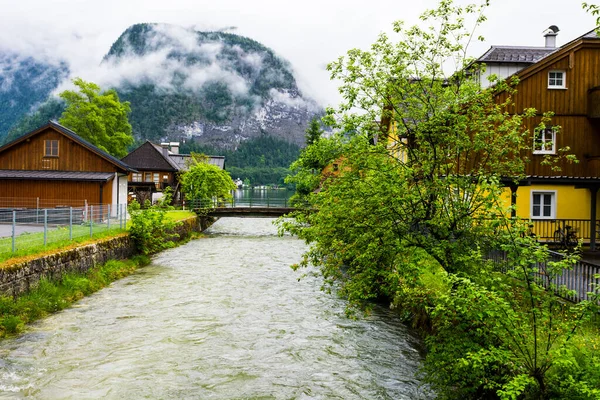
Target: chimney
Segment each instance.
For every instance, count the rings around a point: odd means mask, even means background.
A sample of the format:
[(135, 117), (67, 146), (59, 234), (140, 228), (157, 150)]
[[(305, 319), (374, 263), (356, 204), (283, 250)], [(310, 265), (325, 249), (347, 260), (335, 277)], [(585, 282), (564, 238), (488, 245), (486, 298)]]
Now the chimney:
[(548, 48), (555, 48), (556, 46), (556, 37), (559, 31), (559, 28), (555, 25), (551, 25), (550, 27), (543, 32), (544, 33), (545, 41), (545, 47)]
[(168, 157), (169, 153), (169, 143), (163, 142), (162, 144), (161, 142), (162, 152), (163, 156)]
[(173, 155), (174, 154), (179, 154), (179, 149), (180, 143), (178, 142), (170, 142), (170, 149)]

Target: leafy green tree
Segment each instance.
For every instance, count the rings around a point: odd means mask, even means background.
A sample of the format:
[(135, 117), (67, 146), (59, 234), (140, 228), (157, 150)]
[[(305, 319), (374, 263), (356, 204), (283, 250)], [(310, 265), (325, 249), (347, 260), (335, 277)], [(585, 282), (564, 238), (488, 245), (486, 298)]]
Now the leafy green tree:
[(128, 210), (131, 217), (130, 235), (138, 252), (145, 255), (153, 254), (168, 248), (175, 247), (174, 239), (179, 235), (173, 230), (182, 222), (171, 221), (166, 216), (166, 210), (164, 207), (151, 205), (148, 199), (142, 210), (139, 203), (135, 200), (129, 205)]
[(204, 202), (210, 201), (214, 198), (221, 200), (227, 199), (231, 197), (231, 191), (237, 187), (227, 171), (222, 170), (216, 166), (202, 161), (202, 157), (191, 157), (195, 160), (188, 170), (180, 176), (181, 187), (186, 199), (192, 201), (200, 200)]
[(319, 118), (315, 117), (310, 120), (308, 128), (305, 130), (306, 133), (305, 137), (306, 141), (306, 145), (310, 145), (319, 140), (324, 132), (322, 128), (320, 123)]
[[(524, 114), (513, 114), (511, 97), (518, 82), (497, 81), (490, 89), (482, 90), (470, 77), (465, 47), (475, 37), (466, 21), (483, 22), (482, 7), (471, 5), (456, 8), (451, 1), (442, 0), (437, 9), (423, 13), (423, 26), (405, 28), (401, 22), (395, 23), (396, 43), (383, 33), (369, 51), (355, 49), (329, 66), (333, 78), (340, 79), (344, 102), (325, 117), (330, 126), (339, 132), (332, 139), (315, 141), (300, 154), (294, 179), (305, 183), (305, 196), (313, 212), (298, 211), (292, 220), (280, 220), (280, 229), (297, 235), (311, 245), (298, 266), (318, 265), (326, 281), (348, 299), (351, 306), (370, 307), (371, 301), (385, 299), (398, 306), (423, 300), (420, 310), (429, 335), (426, 368), (430, 382), (442, 398), (550, 398), (553, 393), (566, 393), (580, 383), (581, 398), (592, 398), (598, 381), (576, 382), (571, 369), (561, 367), (575, 361), (572, 339), (593, 308), (589, 302), (568, 310), (533, 279), (536, 263), (547, 264), (547, 249), (520, 235), (527, 229), (520, 221), (511, 219), (502, 180), (522, 176), (533, 133), (524, 130), (523, 121), (536, 113), (527, 109)], [(502, 249), (508, 253), (507, 275), (487, 260), (488, 249)], [(574, 258), (552, 264), (547, 276), (555, 276), (571, 266)], [(444, 66), (454, 62), (458, 71), (448, 75)], [(338, 166), (336, 173), (325, 167), (335, 159)], [(506, 100), (498, 102), (499, 93), (506, 93)], [(436, 291), (432, 293), (430, 282), (435, 282)], [(341, 153), (329, 153), (333, 147)]]
[(91, 82), (87, 82), (79, 78), (75, 78), (73, 82), (79, 91), (67, 90), (59, 94), (66, 104), (66, 108), (59, 121), (64, 126), (71, 129), (83, 138), (99, 148), (116, 157), (121, 158), (127, 155), (127, 148), (134, 142), (131, 126), (128, 121), (128, 115), (131, 111), (129, 102), (120, 102), (117, 92), (113, 89), (102, 92), (99, 86)]

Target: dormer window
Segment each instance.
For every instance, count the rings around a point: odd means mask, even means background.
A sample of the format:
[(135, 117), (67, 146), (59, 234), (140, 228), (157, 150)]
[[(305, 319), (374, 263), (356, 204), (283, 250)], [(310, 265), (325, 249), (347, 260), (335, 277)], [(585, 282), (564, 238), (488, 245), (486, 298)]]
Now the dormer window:
[(47, 157), (58, 157), (59, 153), (59, 141), (57, 140), (45, 140), (45, 147), (44, 156)]
[(556, 154), (556, 137), (557, 127), (549, 127), (542, 129), (536, 130), (534, 137), (533, 152), (535, 154)]
[(552, 70), (554, 71), (549, 71), (548, 76), (548, 88), (551, 89), (564, 89), (566, 88), (565, 84), (566, 72), (561, 70)]

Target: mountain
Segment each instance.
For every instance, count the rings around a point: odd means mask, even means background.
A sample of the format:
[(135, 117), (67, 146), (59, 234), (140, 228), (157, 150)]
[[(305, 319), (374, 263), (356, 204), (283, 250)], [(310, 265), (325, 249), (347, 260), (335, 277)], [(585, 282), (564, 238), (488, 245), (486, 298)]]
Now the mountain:
[[(311, 118), (324, 112), (315, 102), (304, 96), (300, 91), (289, 63), (276, 55), (273, 51), (255, 40), (235, 34), (222, 32), (203, 32), (168, 24), (137, 24), (126, 29), (114, 43), (99, 64), (80, 77), (85, 80), (94, 82), (104, 89), (115, 88), (122, 101), (130, 101), (132, 111), (129, 117), (136, 140), (181, 141), (228, 151), (235, 150), (244, 142), (270, 136), (301, 147), (304, 143), (304, 132)], [(0, 142), (16, 137), (51, 119), (57, 119), (65, 106), (61, 101), (47, 96), (70, 74), (65, 62), (57, 66), (27, 57), (3, 54), (0, 60)]]
[(36, 59), (30, 56), (24, 56), (14, 52), (0, 52), (0, 142), (1, 144), (8, 131), (20, 121), (24, 116), (33, 111), (48, 98), (49, 94), (56, 88), (61, 81), (67, 77), (69, 72), (66, 63), (62, 62), (55, 64)]
[(190, 141), (215, 148), (236, 149), (242, 141), (266, 135), (279, 138), (298, 145), (304, 144), (304, 131), (310, 119), (323, 111), (314, 101), (303, 96), (299, 90), (289, 63), (277, 56), (272, 50), (249, 38), (225, 32), (201, 32), (166, 24), (137, 24), (128, 28), (113, 45), (103, 61), (103, 66), (120, 78), (114, 84), (122, 100), (130, 101), (132, 110), (130, 118), (135, 137), (154, 140), (175, 140)]

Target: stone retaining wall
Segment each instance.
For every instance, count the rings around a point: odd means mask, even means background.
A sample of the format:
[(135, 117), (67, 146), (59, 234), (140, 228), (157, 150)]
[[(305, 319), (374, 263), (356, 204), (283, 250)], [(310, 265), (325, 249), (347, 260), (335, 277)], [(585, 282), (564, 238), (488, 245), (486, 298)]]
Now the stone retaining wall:
[[(98, 264), (103, 264), (112, 259), (125, 259), (134, 255), (134, 245), (128, 234), (106, 239), (87, 245), (72, 249), (61, 251), (32, 260), (12, 264), (6, 267), (0, 267), (0, 294), (15, 297), (28, 291), (31, 287), (35, 287), (42, 277), (50, 279), (60, 279), (63, 273), (70, 272), (84, 272)], [(184, 220), (175, 230), (179, 237), (175, 241), (183, 240), (188, 237), (192, 231), (200, 232), (206, 228), (205, 224), (197, 216)]]
[(84, 272), (98, 264), (102, 264), (112, 259), (126, 259), (134, 254), (134, 245), (127, 234), (122, 236), (101, 240), (92, 244), (61, 251), (32, 260), (16, 263), (0, 269), (0, 295), (15, 296), (28, 291), (31, 287), (35, 287), (42, 277), (50, 279), (60, 279), (63, 273), (70, 272)]

